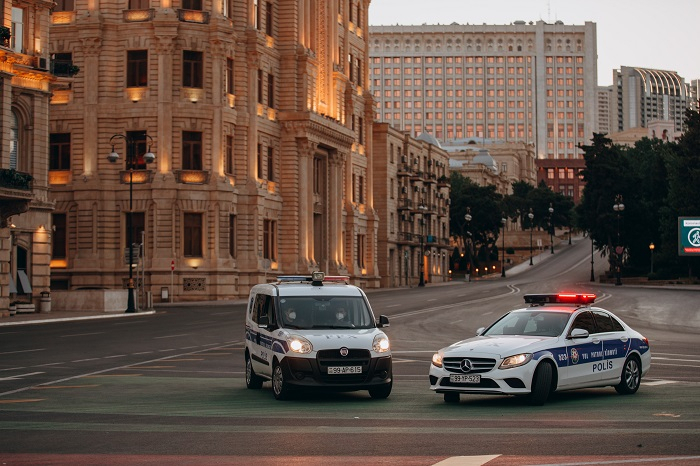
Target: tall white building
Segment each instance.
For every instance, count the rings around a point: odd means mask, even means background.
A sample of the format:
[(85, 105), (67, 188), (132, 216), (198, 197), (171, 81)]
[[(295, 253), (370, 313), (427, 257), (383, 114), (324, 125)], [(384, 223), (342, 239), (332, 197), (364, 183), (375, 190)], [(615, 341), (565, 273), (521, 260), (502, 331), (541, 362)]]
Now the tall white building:
[(506, 142), (520, 142), (534, 144), (537, 158), (570, 159), (579, 157), (578, 144), (588, 144), (596, 128), (597, 94), (597, 51), (595, 23), (587, 22), (583, 25), (566, 25), (559, 21), (555, 23), (517, 21), (508, 25), (464, 25), (370, 26), (370, 83), (377, 105), (375, 118), (414, 135), (425, 132), (432, 134), (440, 141), (463, 140)]

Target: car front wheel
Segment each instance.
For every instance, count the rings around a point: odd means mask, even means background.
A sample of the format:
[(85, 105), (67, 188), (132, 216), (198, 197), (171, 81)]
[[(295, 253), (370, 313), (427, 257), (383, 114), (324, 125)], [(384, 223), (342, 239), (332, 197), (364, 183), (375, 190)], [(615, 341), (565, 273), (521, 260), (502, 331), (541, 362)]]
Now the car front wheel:
[(390, 395), (392, 388), (392, 382), (378, 386), (373, 387), (368, 389), (371, 398), (376, 399), (386, 399)]
[(622, 373), (620, 383), (614, 387), (618, 393), (624, 395), (633, 394), (637, 392), (640, 386), (641, 380), (641, 376), (640, 367), (638, 359), (634, 357), (630, 357), (625, 362)]
[(552, 370), (552, 366), (548, 363), (545, 362), (540, 364), (536, 369), (532, 383), (531, 392), (528, 398), (529, 403), (532, 405), (539, 406), (543, 405), (549, 396), (551, 388), (552, 376), (553, 378)]
[(285, 379), (284, 372), (280, 364), (276, 364), (273, 370), (272, 382), (273, 394), (277, 400), (284, 400), (289, 398), (290, 390), (289, 385)]

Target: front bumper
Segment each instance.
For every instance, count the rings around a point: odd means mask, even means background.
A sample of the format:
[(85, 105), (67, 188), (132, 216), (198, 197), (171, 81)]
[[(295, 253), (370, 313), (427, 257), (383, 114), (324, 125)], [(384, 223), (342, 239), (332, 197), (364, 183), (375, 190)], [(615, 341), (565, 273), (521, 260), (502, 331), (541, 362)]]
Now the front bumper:
[[(365, 358), (336, 361), (322, 358), (284, 357), (280, 363), (287, 383), (296, 387), (333, 389), (343, 391), (363, 390), (382, 385), (392, 383), (392, 359), (391, 355), (373, 358), (369, 357)], [(328, 375), (328, 366), (362, 366), (362, 374)]]
[(448, 371), (444, 368), (439, 368), (431, 364), (429, 373), (430, 389), (438, 393), (451, 392), (469, 394), (496, 394), (519, 395), (529, 394), (531, 390), (531, 383), (535, 367), (534, 364), (529, 363), (523, 366), (504, 370), (495, 368), (487, 372), (478, 373), (480, 379), (480, 383), (456, 383), (450, 381), (450, 375), (457, 373)]

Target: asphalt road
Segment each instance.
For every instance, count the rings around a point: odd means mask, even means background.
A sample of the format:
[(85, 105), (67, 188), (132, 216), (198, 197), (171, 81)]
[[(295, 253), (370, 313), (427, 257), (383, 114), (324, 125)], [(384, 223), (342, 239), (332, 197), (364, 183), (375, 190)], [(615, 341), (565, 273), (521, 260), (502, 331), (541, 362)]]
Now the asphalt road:
[[(388, 330), (394, 354), (395, 389), (387, 400), (373, 400), (364, 392), (333, 394), (302, 394), (288, 402), (275, 402), (268, 383), (260, 390), (246, 390), (243, 371), (243, 303), (160, 307), (155, 314), (110, 320), (82, 321), (0, 328), (0, 460), (4, 464), (382, 464), (423, 465), (486, 464), (490, 466), (536, 464), (700, 464), (700, 376), (698, 290), (605, 286), (590, 282), (590, 243), (582, 242), (508, 272), (508, 277), (398, 290), (369, 291), (368, 295), (376, 314), (387, 314), (392, 322)], [(449, 405), (428, 389), (427, 370), (434, 350), (470, 335), (508, 310), (521, 305), (523, 293), (565, 290), (595, 292), (601, 303), (650, 339), (653, 357), (651, 370), (636, 396), (619, 396), (612, 388), (592, 389), (556, 394), (544, 407), (529, 407), (516, 397), (464, 396), (458, 405)]]

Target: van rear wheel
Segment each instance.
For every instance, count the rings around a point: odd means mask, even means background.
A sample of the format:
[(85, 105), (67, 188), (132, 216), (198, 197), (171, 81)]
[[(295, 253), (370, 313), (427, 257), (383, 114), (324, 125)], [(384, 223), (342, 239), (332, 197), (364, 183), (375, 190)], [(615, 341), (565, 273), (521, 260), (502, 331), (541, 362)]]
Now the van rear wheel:
[(251, 358), (246, 354), (245, 376), (246, 386), (249, 389), (260, 389), (263, 383), (263, 379), (255, 374), (252, 364)]

